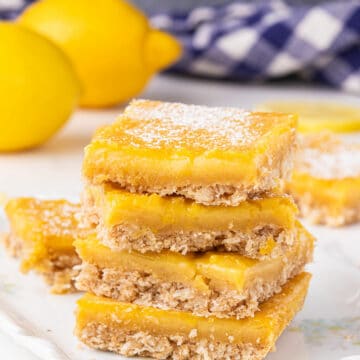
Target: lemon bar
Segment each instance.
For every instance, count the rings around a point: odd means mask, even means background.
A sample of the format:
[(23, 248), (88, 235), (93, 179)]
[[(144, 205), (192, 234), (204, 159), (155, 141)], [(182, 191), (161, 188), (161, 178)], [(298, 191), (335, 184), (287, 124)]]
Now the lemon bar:
[(5, 238), (5, 245), (12, 255), (21, 258), (21, 270), (24, 272), (34, 270), (44, 276), (45, 280), (52, 286), (52, 292), (57, 293), (63, 293), (75, 290), (74, 285), (74, 278), (78, 272), (77, 267), (80, 263), (80, 259), (77, 255), (73, 246), (73, 242), (80, 234), (79, 221), (80, 205), (71, 203), (65, 200), (40, 200), (33, 198), (14, 198), (7, 203), (5, 210), (10, 223), (10, 232)]
[(104, 244), (116, 250), (134, 250), (142, 252), (167, 250), (184, 253), (198, 251), (206, 251), (216, 248), (225, 251), (235, 251), (253, 258), (259, 258), (278, 255), (287, 249), (293, 242), (297, 208), (292, 199), (282, 194), (266, 198), (249, 200), (242, 202), (237, 206), (206, 206), (184, 198), (175, 196), (163, 197), (157, 194), (138, 194), (128, 192), (114, 185), (105, 184), (87, 186), (84, 192), (83, 201), (84, 218), (91, 224), (97, 224), (99, 235)]
[(99, 242), (95, 235), (75, 241), (75, 246), (82, 261), (81, 270), (76, 283), (77, 289), (112, 298), (122, 301), (165, 309), (172, 309), (188, 311), (201, 316), (233, 317), (240, 318), (253, 315), (258, 308), (259, 304), (281, 290), (281, 286), (289, 279), (303, 271), (304, 267), (312, 258), (313, 246), (313, 237), (298, 223), (298, 228), (296, 242), (285, 254), (274, 259), (260, 260), (250, 259), (234, 253), (213, 252), (183, 255), (169, 252), (140, 254), (139, 252), (113, 251)]
[(310, 278), (310, 274), (304, 273), (294, 278), (285, 285), (281, 293), (277, 294), (260, 306), (260, 310), (252, 318), (240, 319), (229, 318), (221, 319), (214, 317), (200, 317), (187, 312), (160, 309), (121, 302), (106, 298), (87, 294), (78, 301), (75, 333), (82, 342), (93, 348), (116, 352), (126, 356), (142, 356), (160, 359), (172, 359), (176, 360), (199, 359), (218, 360), (222, 359), (235, 360), (261, 360), (274, 348), (277, 339), (296, 314), (302, 307), (307, 291)]
[(93, 183), (115, 182), (128, 191), (154, 193), (161, 195), (181, 195), (206, 205), (237, 205), (242, 201), (270, 191), (278, 186), (282, 179), (287, 177), (291, 168), (295, 139), (296, 117), (292, 115), (277, 113), (248, 112), (233, 108), (218, 108), (143, 100), (134, 100), (114, 124), (98, 129), (90, 145), (86, 146), (83, 167), (84, 177)]
[(287, 185), (287, 191), (293, 196), (299, 207), (301, 215), (314, 223), (325, 224), (331, 226), (340, 226), (360, 221), (360, 145), (347, 143), (336, 136), (325, 133), (304, 136), (301, 140), (300, 148), (296, 157), (296, 162), (291, 179)]

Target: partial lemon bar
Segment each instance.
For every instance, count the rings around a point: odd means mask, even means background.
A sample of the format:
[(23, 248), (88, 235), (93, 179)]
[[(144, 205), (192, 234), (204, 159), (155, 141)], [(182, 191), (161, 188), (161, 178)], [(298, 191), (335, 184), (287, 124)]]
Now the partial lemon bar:
[(317, 133), (325, 130), (328, 131), (341, 133), (359, 131), (360, 129), (360, 107), (342, 104), (323, 102), (297, 101), (275, 101), (258, 105), (257, 109), (261, 111), (274, 111), (297, 114), (299, 117), (298, 131), (304, 133)]
[(339, 137), (326, 133), (321, 133), (302, 137), (293, 173), (291, 179), (287, 184), (287, 190), (295, 199), (299, 207), (301, 215), (314, 223), (332, 226), (340, 226), (360, 221), (360, 145), (343, 142)]
[(296, 243), (283, 255), (273, 259), (259, 260), (250, 259), (234, 253), (213, 252), (183, 255), (169, 252), (142, 254), (138, 252), (114, 251), (101, 244), (95, 235), (75, 241), (75, 247), (82, 261), (81, 271), (77, 279), (76, 286), (81, 290), (127, 302), (164, 309), (172, 309), (188, 311), (201, 316), (233, 317), (240, 318), (251, 316), (258, 310), (259, 304), (281, 290), (286, 281), (304, 270), (304, 266), (312, 259), (314, 238), (298, 223)]
[(74, 277), (78, 274), (77, 266), (81, 261), (74, 249), (73, 242), (79, 236), (82, 231), (79, 224), (80, 205), (71, 203), (66, 200), (40, 200), (33, 198), (13, 198), (7, 204), (5, 209), (10, 225), (10, 232), (5, 238), (5, 245), (11, 254), (21, 259), (21, 270), (24, 272), (34, 270), (44, 276), (45, 280), (51, 285), (53, 293), (63, 293), (75, 290), (74, 285)]
[(306, 273), (302, 273), (287, 283), (281, 292), (262, 304), (259, 311), (252, 318), (240, 319), (221, 319), (214, 317), (200, 317), (187, 312), (160, 309), (121, 302), (115, 300), (88, 294), (78, 301), (75, 333), (82, 342), (93, 348), (116, 352), (126, 356), (141, 356), (159, 359), (203, 359), (216, 360), (220, 359), (239, 360), (261, 360), (271, 351), (275, 349), (275, 342), (296, 314), (302, 307), (307, 293), (310, 275)]
[(184, 198), (174, 196), (162, 197), (157, 194), (138, 194), (128, 192), (112, 184), (101, 185), (88, 185), (84, 190), (83, 202), (84, 220), (98, 225), (97, 230), (103, 243), (115, 250), (135, 250), (140, 252), (169, 250), (184, 253), (216, 249), (226, 251), (234, 251), (253, 258), (259, 258), (276, 256), (282, 253), (293, 243), (297, 208), (291, 197), (281, 194), (270, 197), (243, 201), (237, 206), (206, 206)]
[(144, 192), (165, 195), (181, 195), (206, 205), (238, 205), (241, 201), (271, 191), (288, 175), (291, 168), (295, 141), (296, 116), (278, 113), (248, 112), (234, 108), (219, 108), (144, 100), (136, 100), (131, 102), (124, 112), (114, 124), (99, 129), (92, 140), (91, 144), (86, 147), (83, 168), (84, 177), (93, 183), (115, 182), (128, 191), (140, 193)]

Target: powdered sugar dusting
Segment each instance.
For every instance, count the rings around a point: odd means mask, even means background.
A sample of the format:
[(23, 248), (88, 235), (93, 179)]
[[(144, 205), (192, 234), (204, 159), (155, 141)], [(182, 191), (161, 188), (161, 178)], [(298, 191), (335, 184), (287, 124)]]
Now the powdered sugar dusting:
[(308, 173), (317, 178), (328, 179), (339, 179), (359, 177), (360, 175), (360, 145), (344, 143), (337, 137), (327, 134), (316, 135), (304, 136), (302, 139), (302, 146), (298, 154), (295, 167), (297, 171)]
[(12, 226), (15, 229), (21, 224), (28, 227), (30, 232), (42, 234), (40, 236), (74, 236), (79, 230), (79, 223), (80, 205), (71, 203), (65, 200), (41, 200), (33, 198), (19, 198), (10, 200), (6, 208), (7, 213)]
[[(162, 132), (162, 130), (166, 130), (166, 137), (170, 139), (179, 139), (184, 135), (184, 129), (197, 133), (199, 136), (203, 131), (214, 140), (221, 138), (226, 139), (233, 146), (250, 142), (253, 135), (251, 132), (251, 122), (248, 116), (249, 114), (242, 110), (231, 108), (220, 108), (216, 107), (212, 108), (203, 106), (187, 105), (176, 103), (149, 102), (145, 100), (138, 100), (132, 102), (125, 112), (125, 115), (136, 120), (140, 119), (147, 122), (146, 128), (138, 132), (138, 128), (130, 130), (132, 133), (143, 138), (148, 142), (153, 142), (158, 140), (157, 131)], [(162, 128), (158, 127), (156, 130), (151, 126), (152, 121), (161, 120)], [(238, 128), (241, 123), (241, 129)]]
[(253, 144), (272, 129), (276, 124), (276, 120), (285, 119), (285, 115), (260, 113), (250, 113), (240, 109), (228, 108), (210, 107), (142, 100), (135, 100), (128, 106), (120, 120), (109, 129), (105, 129), (100, 136), (104, 141), (111, 141), (136, 147), (159, 148), (179, 148), (193, 150), (231, 150), (242, 149)]

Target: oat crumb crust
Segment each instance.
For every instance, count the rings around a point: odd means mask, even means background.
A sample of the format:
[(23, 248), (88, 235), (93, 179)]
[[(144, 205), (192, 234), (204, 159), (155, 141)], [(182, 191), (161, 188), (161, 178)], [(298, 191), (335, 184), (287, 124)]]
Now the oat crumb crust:
[(168, 336), (153, 335), (145, 332), (135, 332), (125, 331), (122, 329), (110, 328), (105, 324), (90, 322), (83, 328), (75, 330), (76, 334), (82, 342), (93, 348), (115, 352), (125, 356), (131, 357), (136, 356), (151, 357), (157, 359), (162, 359), (185, 360), (191, 359), (196, 360), (216, 360), (220, 359), (233, 360), (260, 360), (264, 358), (269, 350), (260, 346), (255, 347), (251, 344), (236, 345), (231, 343), (229, 338), (229, 343), (223, 343), (214, 341), (210, 339), (198, 339), (191, 334), (188, 336), (182, 336), (178, 335)]
[[(79, 273), (81, 261), (77, 254), (62, 254), (49, 252), (47, 257), (42, 258), (38, 264), (34, 264), (34, 270), (42, 276), (47, 284), (51, 286), (51, 292), (55, 294), (63, 294), (78, 291), (75, 285), (75, 280)], [(10, 233), (4, 236), (3, 243), (9, 254), (14, 257), (22, 260), (27, 255), (23, 245), (22, 241)]]
[(256, 280), (242, 293), (232, 289), (220, 291), (215, 290), (209, 283), (209, 291), (201, 292), (188, 285), (176, 282), (165, 282), (161, 281), (149, 273), (134, 271), (124, 271), (114, 268), (101, 268), (85, 262), (81, 266), (81, 271), (76, 280), (76, 287), (80, 290), (90, 292), (98, 296), (110, 297), (119, 301), (132, 303), (145, 306), (152, 306), (157, 308), (187, 311), (200, 316), (207, 316), (214, 315), (221, 318), (230, 317), (242, 318), (252, 316), (259, 309), (259, 304), (275, 294), (280, 292), (282, 287), (288, 280), (301, 272), (306, 264), (311, 258), (311, 251), (303, 257), (298, 258), (296, 262), (285, 263), (281, 275), (275, 280), (271, 282), (266, 282), (260, 278)]

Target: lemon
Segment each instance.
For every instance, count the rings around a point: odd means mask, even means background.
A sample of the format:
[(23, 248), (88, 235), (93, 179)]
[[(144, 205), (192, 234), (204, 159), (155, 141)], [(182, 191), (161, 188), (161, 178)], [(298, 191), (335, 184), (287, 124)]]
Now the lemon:
[(166, 67), (176, 60), (180, 54), (180, 46), (176, 40), (167, 34), (150, 28), (147, 18), (138, 10), (123, 0), (41, 0), (28, 7), (19, 20), (24, 25), (42, 34), (52, 40), (66, 52), (73, 63), (83, 86), (84, 92), (80, 101), (81, 105), (89, 107), (102, 107), (116, 104), (127, 100), (141, 92), (151, 76), (156, 72)]
[(24, 149), (41, 144), (57, 131), (66, 121), (76, 105), (79, 97), (80, 89), (78, 80), (70, 62), (64, 53), (53, 44), (45, 38), (19, 25), (10, 23), (0, 22), (0, 42), (1, 46), (0, 57), (0, 151), (8, 151)]
[(256, 108), (260, 110), (294, 113), (298, 114), (299, 118), (299, 125), (298, 130), (303, 133), (312, 133), (319, 132), (323, 130), (340, 133), (345, 132), (360, 131), (360, 109), (352, 106), (340, 104), (323, 102), (283, 102), (271, 102), (260, 105)]

